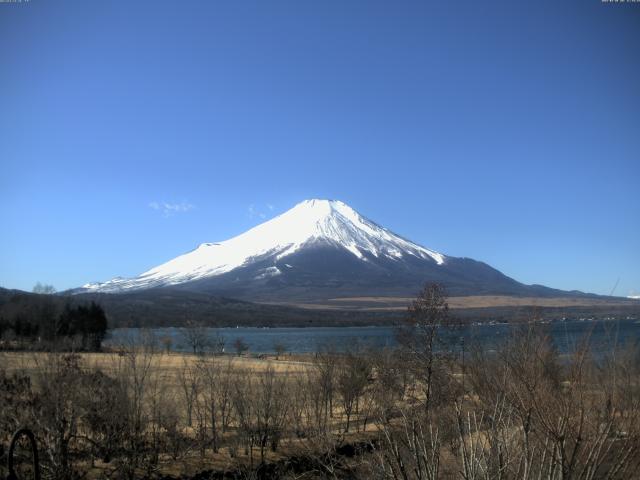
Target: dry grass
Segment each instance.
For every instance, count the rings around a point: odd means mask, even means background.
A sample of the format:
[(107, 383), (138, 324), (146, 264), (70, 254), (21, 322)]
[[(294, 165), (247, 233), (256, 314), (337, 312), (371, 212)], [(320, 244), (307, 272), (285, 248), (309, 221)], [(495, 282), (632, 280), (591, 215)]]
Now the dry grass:
[[(221, 364), (225, 364), (230, 361), (239, 369), (258, 374), (266, 371), (270, 366), (278, 373), (284, 373), (295, 374), (305, 372), (312, 363), (299, 355), (296, 360), (287, 359), (277, 360), (272, 355), (261, 358), (225, 355), (215, 357), (215, 361)], [(19, 351), (20, 352), (0, 352), (0, 362), (6, 371), (21, 371), (28, 373), (38, 370), (40, 366), (47, 362), (50, 355), (60, 355), (48, 353)], [(190, 354), (171, 352), (173, 353), (153, 353), (153, 368), (170, 376), (175, 375), (186, 365), (192, 365), (202, 357)], [(118, 352), (84, 353), (77, 354), (85, 366), (108, 372), (114, 371), (122, 357)]]
[[(449, 308), (456, 309), (503, 307), (549, 307), (558, 308), (612, 306), (633, 305), (640, 304), (637, 300), (618, 298), (614, 299), (610, 298), (562, 297), (555, 298), (521, 297), (493, 295), (470, 296), (448, 297)], [(388, 311), (404, 311), (414, 298), (407, 297), (345, 297), (341, 298), (333, 298), (311, 303), (278, 303), (278, 304), (294, 306), (307, 309), (316, 309)]]

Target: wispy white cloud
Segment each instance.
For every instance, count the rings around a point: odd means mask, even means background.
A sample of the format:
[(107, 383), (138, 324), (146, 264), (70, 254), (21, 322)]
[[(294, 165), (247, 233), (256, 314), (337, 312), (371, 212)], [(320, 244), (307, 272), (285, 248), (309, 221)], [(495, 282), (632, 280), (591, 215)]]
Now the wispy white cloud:
[(257, 213), (255, 208), (254, 204), (252, 204), (248, 206), (248, 212), (249, 218), (251, 218), (255, 217)]
[(178, 203), (152, 201), (148, 205), (151, 209), (159, 211), (166, 217), (181, 213), (187, 212), (194, 209), (195, 205), (185, 201)]
[(258, 207), (254, 204), (250, 204), (247, 209), (249, 218), (253, 218), (257, 217), (261, 219), (266, 219), (269, 213), (273, 211), (275, 207), (271, 204), (266, 204), (265, 207), (268, 211), (267, 213), (262, 207)]

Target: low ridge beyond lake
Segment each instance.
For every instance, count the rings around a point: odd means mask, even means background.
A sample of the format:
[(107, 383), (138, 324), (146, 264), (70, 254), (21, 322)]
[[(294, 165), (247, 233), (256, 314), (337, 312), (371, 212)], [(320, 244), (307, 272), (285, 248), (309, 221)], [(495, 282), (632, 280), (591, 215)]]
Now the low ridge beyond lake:
[[(317, 327), (295, 328), (214, 328), (206, 329), (211, 339), (218, 335), (224, 339), (226, 353), (233, 353), (233, 343), (239, 338), (248, 345), (250, 354), (274, 353), (276, 344), (282, 344), (290, 353), (310, 353), (329, 346), (339, 351), (351, 348), (377, 348), (392, 347), (396, 345), (395, 331), (394, 327), (371, 326), (373, 327)], [(571, 352), (588, 334), (593, 351), (601, 352), (631, 344), (636, 346), (640, 338), (640, 320), (633, 318), (615, 320), (578, 320), (556, 321), (544, 324), (559, 351), (565, 353)], [(163, 338), (170, 338), (172, 351), (189, 351), (190, 349), (185, 337), (185, 330), (181, 328), (131, 329), (112, 329), (105, 344), (113, 347), (123, 344), (140, 344), (150, 337), (160, 345)], [(510, 335), (515, 326), (508, 324), (478, 324), (461, 327), (449, 335), (452, 345), (479, 343), (489, 350)]]

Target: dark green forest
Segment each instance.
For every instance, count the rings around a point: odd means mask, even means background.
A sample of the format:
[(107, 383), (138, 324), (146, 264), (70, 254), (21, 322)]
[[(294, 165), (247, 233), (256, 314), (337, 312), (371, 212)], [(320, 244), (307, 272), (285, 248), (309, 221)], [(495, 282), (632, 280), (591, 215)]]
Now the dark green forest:
[(107, 316), (103, 308), (96, 302), (77, 303), (73, 304), (67, 298), (50, 295), (19, 293), (14, 293), (5, 297), (0, 304), (0, 343), (3, 348), (23, 348), (27, 345), (47, 349), (72, 348), (76, 350), (94, 351), (99, 350), (108, 328)]

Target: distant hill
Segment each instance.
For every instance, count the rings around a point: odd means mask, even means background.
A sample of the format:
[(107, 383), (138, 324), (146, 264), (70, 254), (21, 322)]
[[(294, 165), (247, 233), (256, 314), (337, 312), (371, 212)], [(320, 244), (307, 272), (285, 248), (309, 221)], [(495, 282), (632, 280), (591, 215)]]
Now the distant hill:
[(109, 328), (126, 327), (149, 327), (182, 326), (189, 320), (214, 327), (219, 326), (325, 326), (387, 324), (394, 319), (401, 316), (396, 312), (346, 311), (334, 311), (312, 310), (287, 306), (256, 304), (249, 302), (195, 292), (167, 289), (154, 289), (115, 295), (96, 293), (73, 295), (44, 295), (21, 291), (0, 288), (0, 323), (7, 322), (12, 323), (17, 317), (36, 317), (45, 299), (48, 306), (59, 313), (67, 303), (71, 305), (87, 304), (94, 301), (104, 308), (109, 322)]
[[(115, 295), (100, 293), (46, 296), (17, 290), (0, 289), (0, 320), (11, 322), (16, 316), (37, 314), (37, 310), (45, 299), (61, 312), (68, 301), (71, 305), (84, 304), (94, 301), (101, 305), (106, 312), (110, 328), (123, 327), (147, 327), (182, 326), (189, 320), (215, 327), (256, 326), (288, 326), (293, 327), (328, 326), (390, 325), (404, 318), (408, 299), (375, 299), (377, 307), (372, 309), (369, 303), (354, 299), (322, 305), (305, 304), (295, 305), (274, 305), (253, 303), (201, 293), (167, 288), (144, 290)], [(640, 302), (614, 298), (582, 303), (559, 298), (537, 304), (535, 299), (519, 298), (520, 303), (485, 297), (451, 297), (452, 314), (464, 321), (514, 321), (531, 318), (534, 313), (541, 318), (620, 317), (633, 314), (640, 319)]]

